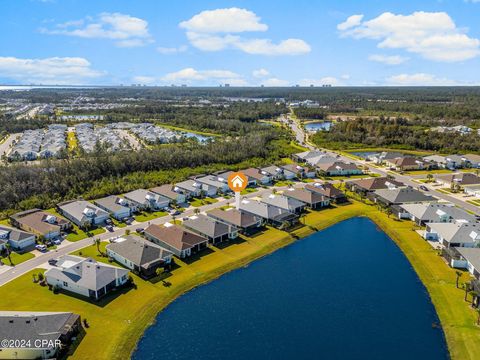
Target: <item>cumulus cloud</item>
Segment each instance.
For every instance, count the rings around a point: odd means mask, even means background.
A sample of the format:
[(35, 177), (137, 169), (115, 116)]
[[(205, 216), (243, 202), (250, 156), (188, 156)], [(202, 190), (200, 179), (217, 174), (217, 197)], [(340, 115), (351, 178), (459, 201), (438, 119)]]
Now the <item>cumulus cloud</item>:
[(187, 38), (193, 46), (203, 51), (218, 51), (228, 49), (236, 49), (249, 54), (278, 56), (279, 55), (298, 55), (307, 53), (311, 51), (310, 45), (303, 40), (299, 39), (291, 38), (275, 42), (267, 38), (248, 38), (240, 34), (248, 32), (263, 32), (268, 30), (268, 26), (262, 23), (260, 18), (253, 12), (246, 9), (234, 8), (229, 8), (225, 9), (220, 9), (203, 11), (195, 15), (190, 19), (182, 22), (178, 25), (185, 30)]
[(267, 69), (261, 68), (260, 69), (254, 70), (252, 73), (253, 76), (257, 78), (264, 78), (270, 75), (270, 73)]
[(374, 55), (370, 55), (368, 59), (372, 61), (383, 63), (389, 65), (398, 65), (403, 63), (409, 60), (409, 59), (410, 58), (397, 55), (387, 56), (388, 55), (372, 54)]
[(273, 77), (271, 78), (266, 79), (261, 83), (265, 86), (270, 87), (282, 87), (287, 86), (289, 85), (289, 81)]
[(157, 51), (162, 54), (167, 55), (175, 54), (180, 53), (187, 51), (188, 47), (185, 45), (181, 45), (183, 46), (175, 47), (157, 47)]
[(378, 48), (403, 49), (411, 53), (415, 53), (429, 60), (448, 62), (453, 62), (467, 60), (480, 55), (480, 40), (467, 36), (463, 29), (459, 28), (448, 14), (444, 12), (426, 12), (420, 11), (407, 15), (399, 15), (388, 12), (368, 21), (364, 21), (357, 16), (354, 20), (349, 19), (338, 26), (342, 36), (357, 39), (370, 39), (378, 41)]
[(43, 33), (54, 35), (63, 35), (84, 38), (110, 39), (115, 41), (115, 44), (120, 47), (136, 47), (143, 46), (153, 41), (148, 29), (148, 21), (127, 14), (115, 13), (101, 13), (96, 18), (88, 17), (84, 19), (76, 20), (58, 24), (52, 29), (43, 28), (39, 30)]
[(89, 61), (83, 58), (77, 57), (55, 57), (40, 59), (25, 59), (13, 57), (0, 57), (0, 76), (19, 82), (23, 84), (29, 83), (44, 84), (85, 84), (96, 78), (101, 77), (103, 73), (92, 69)]
[(440, 78), (435, 76), (431, 74), (423, 73), (417, 73), (413, 74), (401, 74), (392, 76), (386, 79), (387, 84), (391, 85), (404, 86), (445, 86), (460, 85), (455, 81), (444, 78)]
[(337, 29), (341, 31), (343, 31), (359, 25), (360, 25), (364, 15), (359, 14), (361, 15), (353, 15), (347, 18), (346, 21), (341, 23), (337, 25)]
[(195, 15), (189, 20), (181, 22), (179, 26), (189, 31), (203, 33), (237, 33), (251, 31), (265, 31), (268, 29), (268, 25), (260, 23), (260, 18), (253, 12), (246, 9), (234, 8), (226, 8), (224, 9), (219, 9), (203, 11)]
[(159, 81), (166, 83), (181, 83), (199, 85), (212, 85), (220, 83), (228, 83), (232, 85), (239, 86), (247, 85), (246, 80), (240, 75), (232, 71), (228, 70), (215, 69), (211, 70), (199, 70), (189, 67), (190, 68), (185, 68), (178, 71), (169, 73), (160, 78)]

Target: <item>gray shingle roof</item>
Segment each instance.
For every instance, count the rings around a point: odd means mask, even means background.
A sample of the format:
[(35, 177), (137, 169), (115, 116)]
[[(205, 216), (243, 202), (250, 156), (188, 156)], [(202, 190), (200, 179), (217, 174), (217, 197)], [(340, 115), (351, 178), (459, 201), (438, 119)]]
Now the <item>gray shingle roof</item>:
[(21, 241), (22, 240), (27, 239), (35, 235), (32, 234), (21, 230), (20, 230), (10, 227), (2, 225), (0, 225), (0, 234), (4, 234), (2, 237), (3, 240)]
[(216, 238), (228, 234), (231, 230), (232, 227), (216, 220), (210, 217), (201, 214), (196, 216), (193, 216), (183, 222), (183, 226), (212, 238)]
[(456, 251), (463, 257), (478, 271), (480, 271), (480, 248), (456, 247)]
[(106, 248), (139, 266), (146, 267), (153, 263), (161, 263), (173, 253), (153, 243), (135, 235), (127, 235), (129, 236), (124, 236), (113, 243), (109, 244)]
[(63, 281), (72, 282), (81, 287), (93, 290), (99, 290), (116, 279), (128, 274), (129, 271), (118, 267), (100, 263), (91, 258), (86, 258), (70, 255), (61, 256), (57, 261), (57, 266), (50, 269), (45, 272), (45, 277), (51, 277)]
[[(127, 206), (127, 202), (126, 200), (114, 195), (112, 195), (107, 197), (95, 200), (94, 203), (113, 213), (127, 211), (129, 211), (129, 207)], [(123, 200), (124, 204), (121, 204)]]
[(426, 195), (420, 191), (412, 188), (399, 188), (395, 189), (381, 189), (374, 192), (379, 197), (393, 204), (433, 201), (437, 200), (432, 196)]
[(255, 216), (233, 208), (225, 210), (215, 209), (207, 213), (207, 215), (218, 219), (231, 225), (239, 227), (244, 228), (255, 225), (260, 221), (260, 218)]
[(408, 204), (402, 205), (402, 208), (410, 214), (422, 221), (429, 222), (440, 222), (441, 217), (447, 216), (454, 220), (464, 220), (470, 222), (476, 222), (476, 217), (457, 207), (451, 204), (433, 203), (425, 204), (427, 203), (421, 203), (419, 204)]

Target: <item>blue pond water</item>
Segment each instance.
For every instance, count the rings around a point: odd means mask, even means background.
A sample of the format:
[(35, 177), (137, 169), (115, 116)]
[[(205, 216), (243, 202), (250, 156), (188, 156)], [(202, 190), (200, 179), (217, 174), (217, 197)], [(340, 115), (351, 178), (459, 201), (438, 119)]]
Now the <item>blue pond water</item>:
[(332, 125), (332, 122), (326, 121), (322, 121), (324, 122), (313, 122), (306, 124), (305, 125), (305, 129), (308, 131), (315, 131), (315, 132), (320, 130), (329, 131)]
[(312, 235), (253, 263), (248, 267), (232, 272), (209, 284), (198, 288), (179, 298), (158, 315), (156, 323), (146, 331), (133, 356), (134, 360), (163, 359), (367, 359), (447, 359), (448, 354), (442, 330), (431, 324), (438, 324), (438, 319), (427, 293), (407, 260), (393, 242), (371, 222), (364, 218), (354, 218)]

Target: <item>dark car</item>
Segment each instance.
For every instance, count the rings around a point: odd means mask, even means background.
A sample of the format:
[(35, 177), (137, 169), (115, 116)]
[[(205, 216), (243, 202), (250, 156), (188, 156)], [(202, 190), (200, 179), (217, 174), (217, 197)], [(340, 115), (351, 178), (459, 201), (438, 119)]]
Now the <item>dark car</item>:
[(111, 219), (106, 219), (105, 222), (107, 225), (112, 225), (113, 223)]
[(141, 234), (144, 233), (144, 229), (142, 228), (138, 228), (137, 227), (136, 232)]
[(57, 260), (55, 259), (49, 259), (48, 262), (49, 265), (56, 266), (57, 262)]
[(429, 191), (429, 190), (426, 186), (422, 185), (418, 187), (420, 188), (418, 189), (425, 191)]
[(107, 225), (106, 228), (108, 231), (113, 232), (114, 230), (113, 226), (111, 225)]

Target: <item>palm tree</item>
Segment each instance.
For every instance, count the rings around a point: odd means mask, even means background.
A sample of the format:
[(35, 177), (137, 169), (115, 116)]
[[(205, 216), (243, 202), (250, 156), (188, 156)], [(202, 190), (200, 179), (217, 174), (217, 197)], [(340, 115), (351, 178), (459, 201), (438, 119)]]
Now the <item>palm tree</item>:
[(11, 266), (13, 266), (14, 265), (11, 258), (11, 245), (8, 243), (6, 243), (5, 246), (6, 250), (6, 254)]
[(197, 215), (200, 213), (200, 209), (196, 208), (194, 210), (194, 214)]
[(429, 183), (430, 182), (433, 180), (433, 175), (429, 173), (429, 175), (428, 173), (426, 177)]
[(393, 210), (389, 207), (387, 208), (385, 209), (387, 210), (385, 210), (388, 217), (389, 219), (392, 214), (393, 214)]
[(470, 287), (469, 283), (464, 283), (464, 288), (465, 292), (464, 301), (467, 301), (468, 294), (470, 289)]
[(459, 280), (462, 275), (462, 272), (460, 271), (456, 271), (456, 288), (459, 288)]
[(98, 238), (96, 238), (93, 240), (95, 245), (96, 245), (98, 253), (100, 254), (98, 255), (103, 255), (102, 251), (100, 249), (101, 240)]

